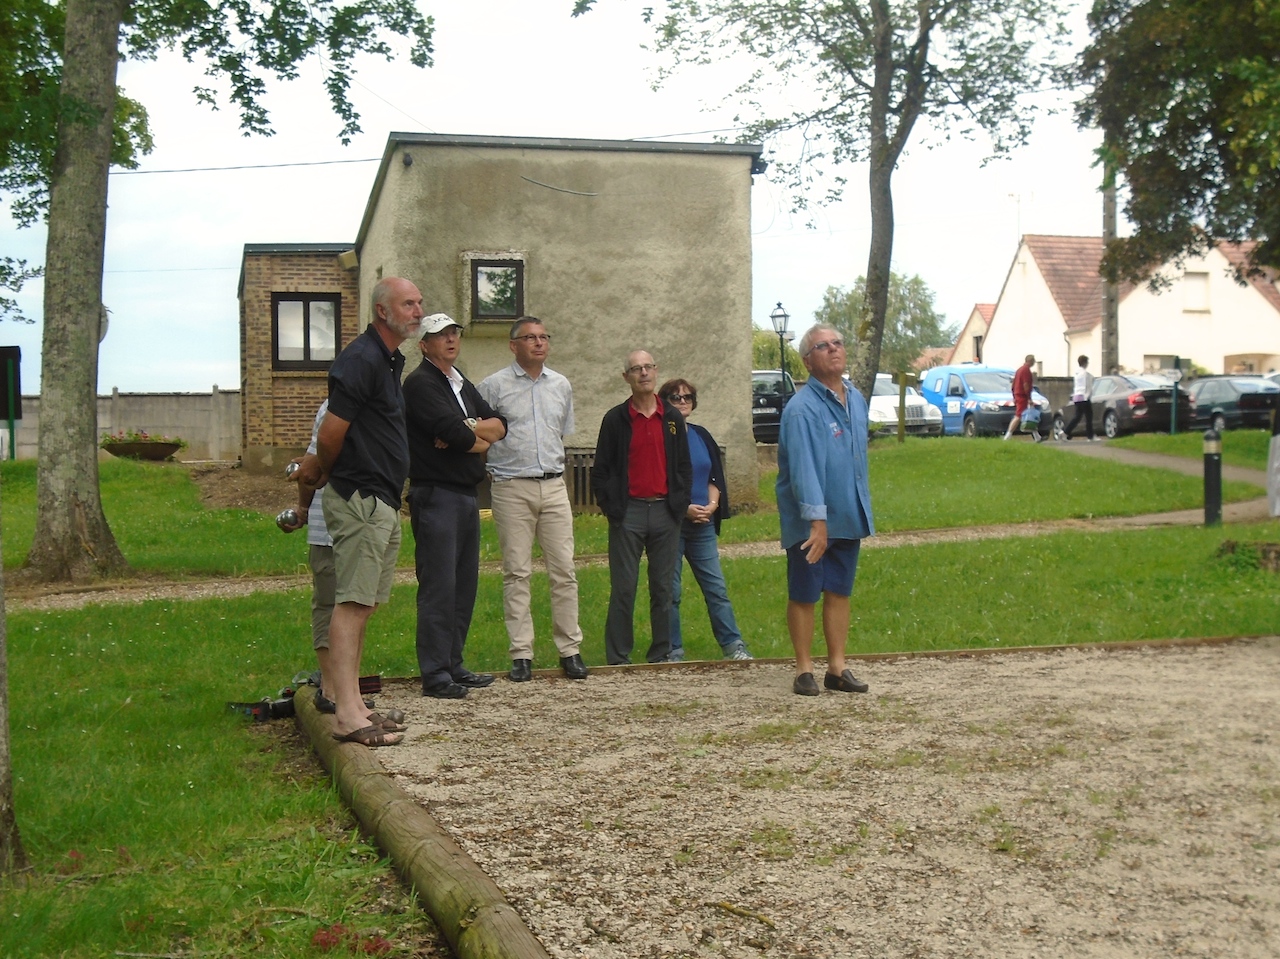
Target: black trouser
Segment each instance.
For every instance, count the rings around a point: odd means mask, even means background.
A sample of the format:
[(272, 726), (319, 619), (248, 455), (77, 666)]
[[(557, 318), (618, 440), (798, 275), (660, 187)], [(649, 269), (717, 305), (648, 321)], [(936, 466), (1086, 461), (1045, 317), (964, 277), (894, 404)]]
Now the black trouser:
[(415, 557), (418, 582), (416, 648), (424, 690), (450, 683), (462, 672), (463, 648), (472, 618), (478, 582), (479, 542), (479, 519), (475, 496), (440, 487), (411, 486), (408, 497), (415, 543)]
[(1070, 423), (1065, 429), (1065, 435), (1070, 438), (1074, 429), (1078, 424), (1082, 417), (1086, 420), (1088, 438), (1094, 438), (1094, 432), (1092, 412), (1092, 405), (1090, 400), (1074, 401), (1075, 414)]

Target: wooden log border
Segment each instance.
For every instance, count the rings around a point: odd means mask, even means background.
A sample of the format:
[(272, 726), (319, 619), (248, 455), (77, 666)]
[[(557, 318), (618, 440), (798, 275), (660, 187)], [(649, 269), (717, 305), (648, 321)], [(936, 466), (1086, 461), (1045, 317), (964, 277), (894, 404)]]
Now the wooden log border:
[(507, 900), (499, 888), (422, 806), (394, 783), (371, 749), (356, 744), (340, 743), (331, 737), (332, 718), (316, 711), (312, 696), (295, 696), (296, 723), (308, 737), (337, 785), (340, 795), (355, 814), (363, 829), (372, 836), (413, 889), (460, 959), (550, 959), (550, 955)]

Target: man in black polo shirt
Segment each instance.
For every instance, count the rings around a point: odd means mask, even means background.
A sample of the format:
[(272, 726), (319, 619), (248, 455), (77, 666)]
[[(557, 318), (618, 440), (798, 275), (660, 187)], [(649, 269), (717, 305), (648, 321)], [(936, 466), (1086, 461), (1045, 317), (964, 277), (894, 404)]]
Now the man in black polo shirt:
[(494, 675), (473, 673), (463, 665), (463, 649), (469, 629), (477, 590), (480, 532), (476, 489), (485, 476), (484, 451), (506, 435), (506, 420), (492, 410), (476, 389), (456, 368), (463, 328), (447, 315), (439, 312), (424, 319), (419, 346), (424, 360), (405, 380), (410, 461), (409, 502), (418, 582), (416, 646), (424, 696), (447, 699), (462, 699), (470, 689), (492, 684)]
[(330, 673), (324, 679), (336, 705), (333, 734), (336, 739), (371, 746), (393, 745), (401, 741), (401, 734), (387, 730), (379, 717), (370, 714), (360, 694), (358, 680), (367, 621), (379, 604), (388, 601), (401, 539), (399, 515), (401, 495), (409, 464), (404, 401), (400, 381), (405, 359), (397, 348), (405, 339), (417, 335), (423, 315), (421, 294), (411, 282), (390, 276), (379, 281), (372, 293), (373, 323), (338, 355), (329, 371), (329, 408), (318, 432), (316, 457), (307, 457), (293, 478), (316, 488), (327, 484), (322, 505), (333, 544), (336, 583), (335, 605), (330, 626)]

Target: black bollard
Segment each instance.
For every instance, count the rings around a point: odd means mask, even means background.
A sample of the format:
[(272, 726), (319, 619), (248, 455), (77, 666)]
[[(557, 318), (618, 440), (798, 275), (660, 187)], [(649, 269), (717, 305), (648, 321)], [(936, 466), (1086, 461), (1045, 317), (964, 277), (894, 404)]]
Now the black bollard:
[(1221, 526), (1222, 508), (1221, 455), (1222, 446), (1220, 434), (1211, 429), (1205, 432), (1203, 440), (1204, 484), (1204, 501), (1205, 527)]

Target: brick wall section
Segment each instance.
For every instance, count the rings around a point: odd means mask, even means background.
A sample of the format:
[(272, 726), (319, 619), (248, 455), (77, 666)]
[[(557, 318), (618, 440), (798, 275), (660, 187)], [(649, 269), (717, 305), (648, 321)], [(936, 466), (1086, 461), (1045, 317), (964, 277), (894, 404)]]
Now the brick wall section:
[(240, 300), (241, 407), (243, 464), (249, 469), (274, 469), (308, 444), (316, 410), (327, 394), (326, 372), (273, 371), (272, 367), (272, 293), (340, 293), (341, 344), (345, 345), (360, 333), (358, 271), (341, 269), (336, 255), (351, 246), (337, 244), (322, 250), (303, 252), (245, 252)]

